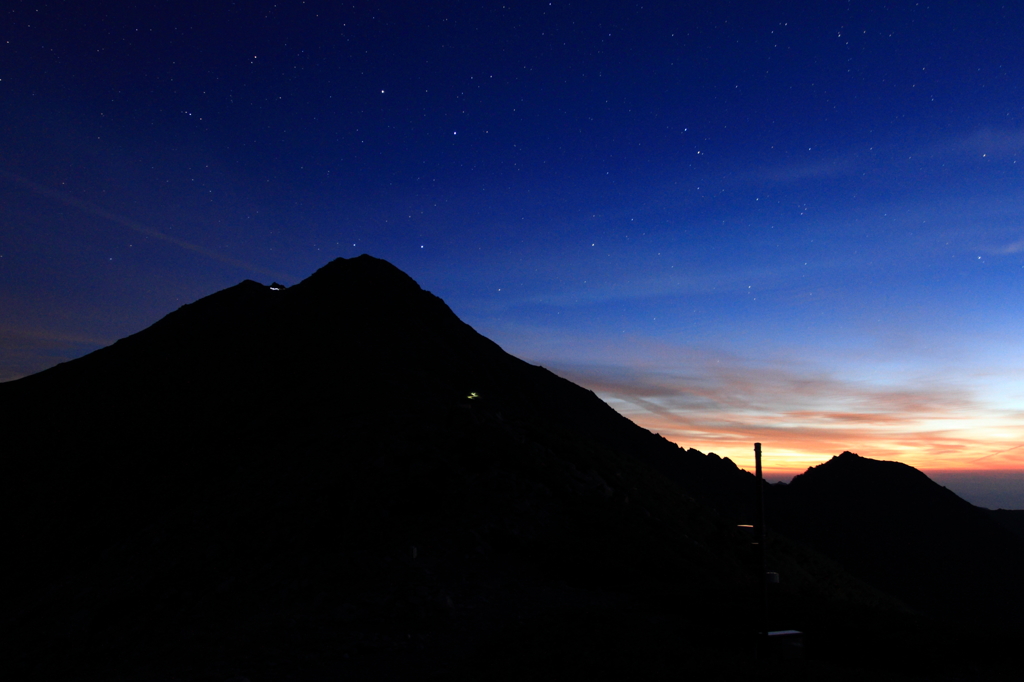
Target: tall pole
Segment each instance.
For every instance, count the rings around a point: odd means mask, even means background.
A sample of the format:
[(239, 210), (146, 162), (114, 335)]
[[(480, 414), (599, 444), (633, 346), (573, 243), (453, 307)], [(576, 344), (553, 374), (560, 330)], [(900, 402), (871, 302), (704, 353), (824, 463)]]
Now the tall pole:
[(754, 443), (757, 486), (756, 505), (756, 534), (758, 550), (757, 564), (759, 569), (758, 586), (760, 593), (758, 621), (758, 629), (759, 649), (763, 649), (767, 642), (768, 625), (767, 582), (766, 556), (765, 549), (764, 491), (761, 455), (761, 443)]

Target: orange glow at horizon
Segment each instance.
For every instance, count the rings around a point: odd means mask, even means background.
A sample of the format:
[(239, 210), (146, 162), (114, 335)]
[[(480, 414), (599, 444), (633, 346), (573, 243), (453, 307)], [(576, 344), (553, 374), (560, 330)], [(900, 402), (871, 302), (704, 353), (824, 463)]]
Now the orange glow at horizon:
[(836, 357), (818, 358), (780, 354), (756, 359), (714, 350), (633, 339), (630, 345), (597, 346), (589, 351), (594, 361), (559, 367), (561, 375), (594, 391), (608, 405), (637, 424), (681, 446), (727, 457), (745, 470), (754, 471), (753, 443), (762, 443), (764, 469), (768, 476), (783, 477), (800, 473), (848, 450), (871, 459), (899, 461), (923, 471), (969, 472), (1024, 471), (1024, 368), (1003, 364), (997, 369), (963, 360), (953, 372), (916, 371), (911, 362), (902, 360), (882, 370), (878, 365)]
[(697, 424), (681, 416), (659, 415), (630, 410), (625, 415), (639, 425), (661, 435), (683, 448), (691, 448), (729, 458), (741, 468), (754, 472), (753, 443), (762, 442), (762, 465), (767, 477), (788, 477), (802, 473), (808, 468), (825, 462), (846, 450), (874, 459), (898, 461), (924, 471), (1024, 471), (1024, 427), (1015, 427), (1019, 434), (1015, 443), (998, 436), (1006, 433), (1007, 425), (1001, 425), (1000, 434), (990, 434), (981, 429), (914, 430), (918, 424), (901, 422), (888, 417), (845, 428), (823, 428), (802, 424), (760, 427), (756, 424), (731, 423), (728, 428), (713, 429), (709, 423)]
[[(606, 386), (596, 387), (603, 399), (627, 418), (681, 446), (728, 457), (744, 470), (754, 470), (753, 443), (762, 442), (765, 474), (777, 477), (798, 474), (847, 450), (868, 458), (898, 461), (924, 471), (1024, 471), (1024, 423), (1018, 410), (975, 404), (936, 393), (874, 395), (860, 402), (846, 397), (847, 410), (809, 410), (801, 396), (769, 396), (763, 402), (739, 404), (723, 395), (690, 391), (683, 395), (644, 394), (650, 387)], [(843, 404), (843, 398), (828, 397), (820, 401)]]

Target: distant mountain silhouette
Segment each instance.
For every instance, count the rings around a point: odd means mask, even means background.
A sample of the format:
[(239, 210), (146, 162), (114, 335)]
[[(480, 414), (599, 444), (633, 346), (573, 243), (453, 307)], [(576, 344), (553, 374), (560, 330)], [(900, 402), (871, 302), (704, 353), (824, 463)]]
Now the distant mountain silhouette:
[(963, 618), (1005, 619), (1024, 605), (1024, 542), (993, 518), (993, 512), (973, 506), (912, 467), (896, 462), (872, 460), (846, 452), (794, 478), (790, 484), (773, 488), (771, 498), (774, 526), (786, 535), (807, 543), (874, 585), (918, 607), (930, 610), (953, 610)]
[[(289, 288), (247, 281), (183, 307), (143, 331), (80, 359), (0, 387), (5, 439), (0, 507), (9, 587), (3, 594), (2, 671), (8, 679), (318, 679), (503, 678), (675, 679), (681, 669), (698, 678), (745, 679), (752, 675), (754, 557), (749, 538), (735, 524), (750, 520), (756, 480), (729, 461), (683, 449), (629, 422), (587, 390), (511, 356), (458, 319), (445, 304), (385, 261), (365, 256), (336, 260)], [(913, 469), (872, 469), (877, 464), (846, 454), (781, 488), (769, 487), (770, 522), (807, 544), (772, 535), (769, 561), (785, 578), (772, 595), (773, 627), (803, 627), (821, 666), (842, 665), (856, 649), (859, 664), (905, 650), (919, 664), (912, 641), (942, 652), (943, 629), (923, 621), (877, 587), (924, 608), (938, 608), (896, 572), (879, 570), (870, 533), (878, 533), (881, 551), (908, 562), (897, 545), (927, 508), (957, 542), (974, 532), (981, 557), (1017, 556), (985, 548), (1009, 538), (974, 520), (976, 511), (945, 490), (935, 494)], [(956, 576), (975, 575), (965, 561), (933, 551), (936, 561), (954, 561)], [(916, 563), (934, 584), (950, 571)], [(917, 505), (898, 506), (903, 485)]]

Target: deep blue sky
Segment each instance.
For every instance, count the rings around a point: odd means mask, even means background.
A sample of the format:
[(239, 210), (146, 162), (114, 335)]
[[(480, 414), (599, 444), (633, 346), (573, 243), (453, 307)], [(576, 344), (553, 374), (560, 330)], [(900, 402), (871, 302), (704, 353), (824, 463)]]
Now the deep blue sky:
[(1024, 6), (1013, 3), (860, 2), (856, 3), (266, 2), (69, 3), (10, 0), (0, 21), (0, 379), (11, 379), (79, 355), (145, 327), (180, 305), (247, 278), (293, 284), (332, 258), (369, 253), (395, 263), (505, 349), (593, 388), (619, 410), (686, 446), (744, 458), (757, 439), (783, 468), (802, 468), (846, 449), (935, 469), (1024, 467), (1024, 364), (1021, 353), (1024, 270), (1024, 49)]

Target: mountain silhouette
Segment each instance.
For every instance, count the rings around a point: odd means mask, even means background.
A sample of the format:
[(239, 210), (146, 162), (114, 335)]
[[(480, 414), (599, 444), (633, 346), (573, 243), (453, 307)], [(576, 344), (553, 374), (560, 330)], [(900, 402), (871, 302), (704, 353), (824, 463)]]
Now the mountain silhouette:
[(772, 503), (774, 526), (791, 538), (802, 541), (841, 563), (845, 568), (879, 588), (927, 611), (954, 611), (960, 618), (1004, 620), (1024, 606), (1024, 593), (1019, 576), (1024, 575), (1024, 543), (990, 511), (973, 506), (913, 467), (897, 462), (873, 460), (846, 452), (795, 477), (789, 485), (773, 487)]
[[(292, 288), (247, 281), (178, 309), (152, 326), (92, 354), (0, 387), (6, 446), (0, 487), (8, 582), (3, 598), (2, 664), (10, 679), (300, 679), (517, 678), (675, 679), (681, 670), (698, 678), (747, 679), (758, 672), (752, 657), (757, 567), (749, 536), (735, 526), (751, 519), (756, 480), (725, 459), (680, 448), (619, 415), (590, 391), (508, 354), (464, 323), (442, 302), (386, 261), (365, 256), (335, 260)], [(865, 474), (844, 455), (781, 488), (766, 488), (782, 534), (770, 535), (770, 567), (785, 577), (772, 594), (772, 626), (805, 628), (819, 666), (845, 666), (851, 649), (882, 666), (893, 652), (941, 651), (944, 630), (913, 610), (932, 607), (900, 577), (846, 551), (829, 533), (847, 533), (867, 555), (876, 550), (853, 521), (857, 490), (878, 509), (861, 514), (869, 522), (909, 511), (893, 506), (904, 484), (927, 509), (948, 509), (948, 527), (975, 513), (951, 493), (932, 495), (912, 470)], [(963, 532), (999, 544), (1012, 535), (993, 535), (968, 521)], [(802, 516), (819, 512), (837, 521), (827, 528)], [(882, 534), (882, 552), (897, 540)]]

